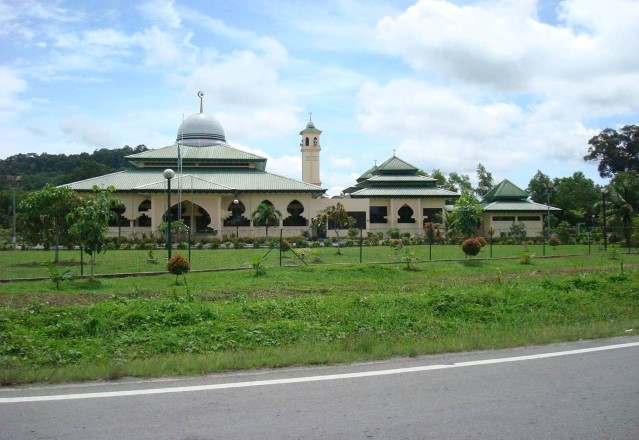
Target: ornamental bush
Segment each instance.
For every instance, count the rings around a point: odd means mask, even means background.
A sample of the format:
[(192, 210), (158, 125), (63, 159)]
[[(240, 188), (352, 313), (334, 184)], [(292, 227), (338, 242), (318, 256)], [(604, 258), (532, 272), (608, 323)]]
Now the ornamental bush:
[(462, 250), (466, 255), (468, 257), (476, 256), (480, 251), (482, 247), (481, 241), (475, 237), (466, 239), (461, 246)]
[(185, 274), (190, 271), (190, 264), (188, 260), (184, 255), (177, 253), (171, 257), (167, 265), (168, 271), (176, 276), (176, 285), (178, 282), (178, 276), (182, 275), (186, 284)]

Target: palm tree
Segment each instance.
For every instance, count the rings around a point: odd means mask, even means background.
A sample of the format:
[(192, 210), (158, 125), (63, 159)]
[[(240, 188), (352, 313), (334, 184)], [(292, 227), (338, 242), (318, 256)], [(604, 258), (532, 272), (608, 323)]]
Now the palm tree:
[(282, 216), (281, 212), (274, 207), (271, 203), (263, 202), (258, 205), (256, 210), (252, 214), (252, 218), (254, 226), (265, 226), (266, 230), (266, 240), (268, 237), (268, 227), (278, 225), (279, 221)]

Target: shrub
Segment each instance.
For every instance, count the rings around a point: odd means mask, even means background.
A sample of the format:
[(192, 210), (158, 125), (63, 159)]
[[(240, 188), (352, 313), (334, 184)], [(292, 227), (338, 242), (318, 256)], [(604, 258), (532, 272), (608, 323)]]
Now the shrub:
[(388, 235), (390, 239), (399, 239), (401, 234), (400, 233), (399, 229), (394, 228), (388, 231)]
[(190, 271), (190, 264), (188, 260), (184, 255), (178, 253), (173, 255), (167, 264), (167, 268), (170, 273), (176, 275), (176, 285), (178, 282), (178, 276), (182, 275), (186, 284), (185, 274)]
[(560, 242), (559, 238), (555, 235), (554, 235), (552, 236), (551, 236), (548, 242), (549, 245), (553, 247), (559, 246)]
[(461, 247), (466, 256), (470, 257), (475, 256), (481, 251), (482, 245), (479, 239), (475, 237), (464, 240), (466, 241), (462, 243)]
[(282, 240), (280, 243), (280, 249), (282, 252), (286, 252), (290, 250), (291, 249), (291, 245), (290, 244), (287, 240)]

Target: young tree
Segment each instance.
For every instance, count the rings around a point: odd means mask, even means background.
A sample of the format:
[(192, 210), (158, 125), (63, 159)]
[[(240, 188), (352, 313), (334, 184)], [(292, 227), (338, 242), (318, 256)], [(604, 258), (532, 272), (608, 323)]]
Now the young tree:
[(76, 222), (71, 226), (70, 231), (77, 239), (79, 243), (83, 246), (84, 251), (90, 256), (90, 278), (93, 279), (95, 260), (98, 253), (106, 252), (106, 240), (109, 221), (115, 217), (115, 213), (110, 209), (114, 206), (119, 206), (120, 202), (111, 197), (115, 190), (112, 186), (103, 191), (95, 185), (93, 189), (95, 194), (94, 197), (87, 197), (83, 199), (81, 206), (77, 207), (75, 212), (70, 214), (68, 217)]
[(598, 169), (601, 177), (612, 177), (618, 173), (623, 172), (639, 172), (639, 126), (635, 125), (626, 125), (618, 131), (613, 129), (607, 128), (589, 140), (589, 146), (588, 153), (584, 158), (585, 161), (599, 161)]
[(453, 211), (448, 216), (449, 225), (452, 230), (459, 233), (465, 238), (473, 237), (476, 233), (477, 229), (477, 225), (481, 223), (483, 209), (478, 200), (474, 197), (470, 191), (466, 191), (462, 195), (455, 203)]
[(72, 236), (69, 231), (74, 219), (68, 219), (68, 214), (72, 213), (80, 204), (80, 199), (74, 191), (67, 187), (56, 187), (52, 185), (46, 185), (42, 190), (33, 192), (19, 203), (19, 219), (22, 232), (26, 242), (33, 244), (42, 244), (46, 246), (54, 246), (55, 250), (54, 262), (59, 263), (59, 246), (70, 244), (72, 240)]
[(337, 254), (341, 254), (340, 246), (339, 233), (339, 229), (347, 229), (352, 227), (356, 224), (356, 220), (348, 215), (342, 204), (338, 202), (336, 205), (328, 207), (318, 212), (317, 217), (313, 219), (312, 226), (316, 228), (320, 227), (325, 222), (327, 229), (331, 229), (336, 233), (338, 247), (337, 248)]
[(610, 226), (621, 230), (626, 245), (630, 245), (632, 233), (632, 220), (635, 213), (639, 212), (639, 174), (631, 172), (619, 172), (612, 180), (609, 189), (611, 190), (609, 198), (611, 205), (611, 209), (608, 220)]
[(252, 214), (252, 218), (254, 226), (265, 226), (266, 229), (265, 238), (268, 239), (268, 230), (270, 226), (274, 226), (279, 224), (279, 221), (282, 216), (281, 212), (275, 208), (272, 204), (261, 202)]

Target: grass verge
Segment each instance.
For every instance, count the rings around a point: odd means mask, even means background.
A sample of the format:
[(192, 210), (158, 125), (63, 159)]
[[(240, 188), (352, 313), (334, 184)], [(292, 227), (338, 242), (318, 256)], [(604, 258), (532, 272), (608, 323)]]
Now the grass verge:
[(399, 265), (319, 267), (269, 270), (266, 277), (254, 277), (251, 272), (226, 274), (190, 274), (189, 287), (172, 285), (173, 276), (155, 277), (145, 285), (141, 280), (102, 280), (99, 285), (78, 284), (60, 293), (44, 283), (19, 283), (23, 291), (1, 294), (0, 325), (0, 383), (5, 384), (69, 381), (199, 374), (239, 369), (339, 363), (467, 350), (498, 348), (628, 334), (639, 328), (639, 274), (627, 260), (624, 268), (616, 261), (563, 259), (540, 261), (525, 267), (516, 261), (486, 262), (470, 265), (458, 263), (431, 265), (408, 271)]

